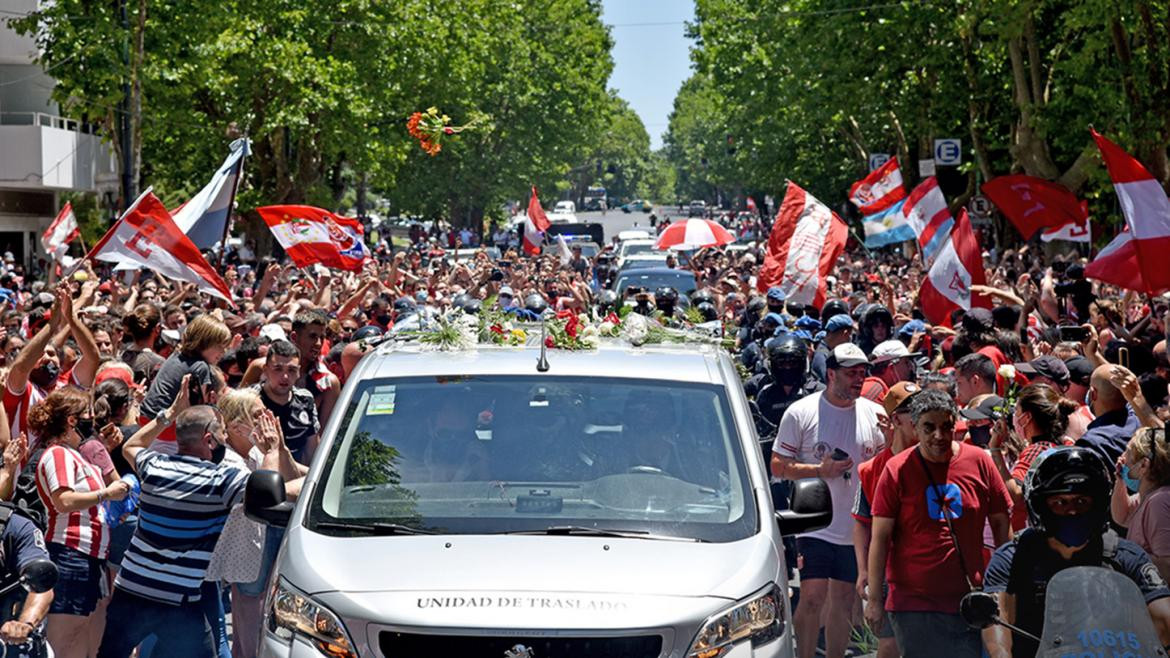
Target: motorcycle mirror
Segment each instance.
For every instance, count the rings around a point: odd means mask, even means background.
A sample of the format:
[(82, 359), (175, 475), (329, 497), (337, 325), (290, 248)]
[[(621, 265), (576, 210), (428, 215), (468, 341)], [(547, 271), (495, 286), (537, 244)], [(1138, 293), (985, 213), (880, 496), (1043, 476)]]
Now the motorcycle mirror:
[(964, 621), (973, 629), (984, 629), (996, 623), (999, 615), (998, 600), (990, 593), (979, 591), (973, 591), (965, 594), (960, 603), (960, 614)]
[(48, 559), (38, 558), (29, 562), (21, 569), (20, 578), (21, 585), (27, 590), (34, 593), (43, 593), (53, 589), (58, 579), (58, 567)]

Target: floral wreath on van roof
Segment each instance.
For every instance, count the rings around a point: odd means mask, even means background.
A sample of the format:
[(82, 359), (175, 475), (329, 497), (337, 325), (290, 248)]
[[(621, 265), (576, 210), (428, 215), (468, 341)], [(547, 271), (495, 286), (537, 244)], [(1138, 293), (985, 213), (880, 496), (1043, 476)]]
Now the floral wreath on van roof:
[[(545, 346), (551, 349), (578, 350), (593, 350), (599, 347), (603, 338), (624, 340), (635, 346), (650, 344), (696, 342), (720, 343), (726, 346), (726, 339), (692, 328), (681, 329), (664, 326), (660, 318), (627, 312), (621, 315), (612, 312), (603, 317), (560, 311), (544, 320)], [(466, 351), (482, 344), (521, 347), (527, 346), (531, 335), (541, 330), (541, 324), (534, 322), (519, 322), (496, 306), (493, 299), (487, 299), (478, 315), (467, 314), (460, 309), (451, 309), (435, 318), (428, 327), (406, 335), (417, 337), (420, 342), (442, 351)]]

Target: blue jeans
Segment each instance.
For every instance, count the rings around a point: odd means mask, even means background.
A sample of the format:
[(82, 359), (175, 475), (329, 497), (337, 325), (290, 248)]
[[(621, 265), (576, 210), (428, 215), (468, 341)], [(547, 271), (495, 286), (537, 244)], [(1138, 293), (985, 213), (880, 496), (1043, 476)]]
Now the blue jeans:
[(205, 581), (202, 586), (200, 604), (205, 618), (211, 630), (213, 643), (218, 658), (231, 658), (231, 651), (228, 638), (226, 624), (226, 618), (221, 587), (219, 583)]
[(158, 636), (157, 647), (158, 651), (169, 658), (205, 658), (213, 653), (212, 635), (199, 602), (177, 605), (170, 605), (145, 599), (116, 587), (107, 611), (106, 627), (97, 658), (128, 658), (136, 646), (152, 634)]

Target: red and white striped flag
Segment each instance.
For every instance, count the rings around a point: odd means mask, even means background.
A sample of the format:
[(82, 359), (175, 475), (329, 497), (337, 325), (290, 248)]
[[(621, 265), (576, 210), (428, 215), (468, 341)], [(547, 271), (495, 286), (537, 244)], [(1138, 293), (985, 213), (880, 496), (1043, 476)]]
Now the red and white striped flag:
[(787, 191), (769, 237), (767, 252), (757, 280), (757, 288), (762, 292), (773, 286), (780, 286), (785, 292), (789, 301), (805, 304), (812, 304), (818, 308), (824, 305), (826, 294), (826, 278), (843, 250), (848, 236), (848, 226), (827, 207), (794, 183), (789, 180)]
[(523, 240), (522, 249), (530, 255), (539, 255), (544, 237), (544, 232), (548, 230), (551, 224), (540, 203), (536, 187), (532, 185), (532, 191), (528, 208), (526, 220), (524, 224)]
[(78, 223), (71, 207), (71, 203), (67, 202), (51, 224), (41, 237), (42, 245), (46, 253), (50, 255), (56, 261), (60, 262), (68, 249), (68, 244), (80, 235)]
[(902, 211), (907, 223), (911, 226), (917, 238), (925, 267), (929, 269), (945, 245), (949, 242), (954, 223), (945, 199), (935, 177), (929, 177), (915, 188), (905, 202)]
[(991, 308), (990, 301), (982, 295), (972, 294), (971, 285), (986, 285), (986, 280), (980, 252), (965, 209), (963, 209), (944, 243), (939, 249), (927, 276), (920, 285), (919, 302), (925, 316), (932, 324), (950, 325), (950, 312), (958, 308), (969, 310), (973, 307)]
[(159, 199), (153, 195), (152, 188), (148, 188), (125, 212), (88, 254), (87, 258), (116, 263), (130, 263), (156, 271), (172, 279), (196, 284), (200, 291), (232, 303), (230, 291), (215, 269), (211, 267), (195, 245), (176, 225), (171, 215)]
[(1106, 164), (1126, 220), (1126, 229), (1111, 242), (1085, 270), (1086, 276), (1143, 293), (1154, 294), (1170, 289), (1170, 269), (1162, 260), (1170, 250), (1170, 201), (1159, 182), (1135, 159), (1114, 143), (1094, 130), (1092, 133)]

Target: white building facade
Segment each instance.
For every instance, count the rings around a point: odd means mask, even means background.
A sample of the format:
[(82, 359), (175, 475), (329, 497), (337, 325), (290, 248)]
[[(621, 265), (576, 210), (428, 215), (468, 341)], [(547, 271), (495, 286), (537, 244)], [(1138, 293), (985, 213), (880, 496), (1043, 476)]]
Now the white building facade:
[(75, 118), (62, 117), (59, 105), (50, 99), (56, 81), (35, 61), (38, 53), (34, 38), (15, 33), (6, 21), (37, 10), (39, 0), (0, 0), (0, 253), (10, 252), (28, 267), (36, 256), (43, 255), (39, 237), (63, 204), (61, 193), (74, 191), (98, 193), (117, 184), (117, 164), (113, 151), (91, 128)]

